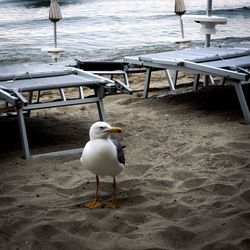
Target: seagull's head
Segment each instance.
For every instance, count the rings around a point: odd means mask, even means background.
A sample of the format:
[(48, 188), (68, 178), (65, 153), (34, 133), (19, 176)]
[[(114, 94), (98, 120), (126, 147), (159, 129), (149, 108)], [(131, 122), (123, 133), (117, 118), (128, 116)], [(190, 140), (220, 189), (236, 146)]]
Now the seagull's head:
[(121, 133), (122, 131), (122, 129), (118, 127), (111, 127), (108, 123), (100, 121), (99, 121), (95, 123), (91, 126), (89, 133), (89, 136), (91, 140), (100, 139), (105, 139), (109, 138), (110, 134), (113, 133)]

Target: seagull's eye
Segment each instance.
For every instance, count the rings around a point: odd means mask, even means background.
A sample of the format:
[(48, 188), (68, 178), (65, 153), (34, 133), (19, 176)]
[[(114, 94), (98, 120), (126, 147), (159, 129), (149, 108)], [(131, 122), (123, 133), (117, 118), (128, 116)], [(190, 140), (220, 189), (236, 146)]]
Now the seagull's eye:
[(102, 126), (101, 125), (100, 130), (104, 130), (106, 128)]

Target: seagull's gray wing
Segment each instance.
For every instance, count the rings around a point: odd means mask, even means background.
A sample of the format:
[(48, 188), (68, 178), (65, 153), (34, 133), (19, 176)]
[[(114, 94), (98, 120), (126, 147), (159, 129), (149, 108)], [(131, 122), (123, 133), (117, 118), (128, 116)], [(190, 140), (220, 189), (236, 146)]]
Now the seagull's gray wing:
[(117, 141), (112, 139), (113, 140), (111, 140), (114, 145), (116, 146), (117, 152), (117, 156), (118, 160), (121, 164), (125, 164), (125, 157), (122, 145)]

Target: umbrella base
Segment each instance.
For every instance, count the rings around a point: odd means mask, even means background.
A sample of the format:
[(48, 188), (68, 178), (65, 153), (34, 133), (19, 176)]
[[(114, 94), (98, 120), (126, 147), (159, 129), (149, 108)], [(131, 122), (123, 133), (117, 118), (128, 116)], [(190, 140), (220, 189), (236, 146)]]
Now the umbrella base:
[(52, 59), (56, 61), (60, 58), (61, 55), (65, 50), (61, 48), (51, 48), (47, 49), (42, 49), (42, 51), (44, 51), (48, 52), (51, 56)]
[(216, 25), (220, 24), (222, 25), (227, 23), (227, 21), (225, 17), (212, 16), (202, 15), (187, 15), (186, 18), (191, 18), (197, 23), (199, 23), (203, 26), (201, 26), (201, 30), (202, 34), (215, 34), (216, 32)]
[(177, 44), (178, 44), (179, 48), (179, 49), (183, 49), (189, 47), (189, 46), (191, 42), (191, 40), (186, 39), (182, 39), (174, 42)]

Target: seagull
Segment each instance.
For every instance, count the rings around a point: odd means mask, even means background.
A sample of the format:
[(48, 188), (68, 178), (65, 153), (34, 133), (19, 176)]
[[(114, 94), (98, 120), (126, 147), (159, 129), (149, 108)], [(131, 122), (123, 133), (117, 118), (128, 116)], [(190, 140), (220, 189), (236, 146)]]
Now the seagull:
[(93, 124), (90, 128), (89, 133), (90, 140), (86, 144), (83, 150), (80, 160), (83, 166), (91, 172), (96, 175), (96, 195), (94, 200), (85, 203), (85, 207), (92, 209), (100, 207), (101, 203), (99, 199), (99, 176), (113, 176), (113, 198), (105, 202), (105, 207), (113, 208), (117, 208), (116, 195), (116, 181), (115, 176), (119, 174), (124, 168), (125, 164), (125, 158), (123, 148), (119, 142), (110, 138), (111, 133), (121, 133), (122, 129), (118, 127), (111, 127), (107, 122), (98, 121)]

